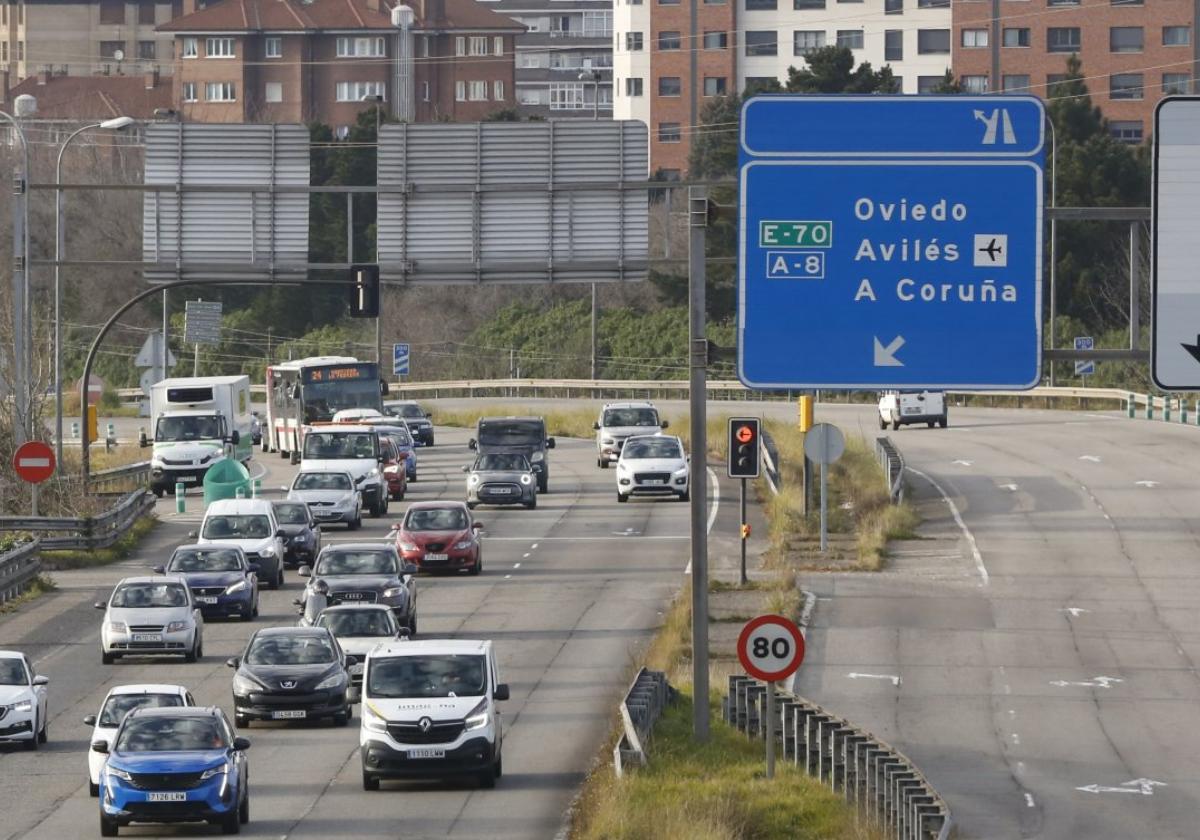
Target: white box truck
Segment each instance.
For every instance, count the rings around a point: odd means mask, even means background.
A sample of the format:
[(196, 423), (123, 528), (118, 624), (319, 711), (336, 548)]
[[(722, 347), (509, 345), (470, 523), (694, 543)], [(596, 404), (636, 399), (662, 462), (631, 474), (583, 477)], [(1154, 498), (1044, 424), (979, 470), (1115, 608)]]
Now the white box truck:
[(173, 491), (177, 481), (189, 486), (199, 485), (210, 468), (225, 458), (233, 457), (246, 464), (252, 454), (249, 377), (240, 375), (165, 379), (153, 385), (150, 393), (152, 438), (142, 435), (141, 446), (153, 446), (151, 458), (151, 489), (160, 497), (166, 492)]

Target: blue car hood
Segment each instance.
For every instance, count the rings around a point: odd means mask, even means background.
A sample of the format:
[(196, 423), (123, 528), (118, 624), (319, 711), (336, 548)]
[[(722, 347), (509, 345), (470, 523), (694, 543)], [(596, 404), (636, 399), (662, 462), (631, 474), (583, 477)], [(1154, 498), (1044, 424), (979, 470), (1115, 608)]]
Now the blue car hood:
[(145, 752), (114, 752), (107, 761), (111, 766), (132, 773), (176, 773), (199, 772), (221, 764), (227, 760), (227, 749), (214, 749), (210, 750)]
[(239, 571), (232, 571), (228, 572), (198, 572), (182, 574), (190, 587), (228, 586), (228, 585), (243, 580), (244, 573)]

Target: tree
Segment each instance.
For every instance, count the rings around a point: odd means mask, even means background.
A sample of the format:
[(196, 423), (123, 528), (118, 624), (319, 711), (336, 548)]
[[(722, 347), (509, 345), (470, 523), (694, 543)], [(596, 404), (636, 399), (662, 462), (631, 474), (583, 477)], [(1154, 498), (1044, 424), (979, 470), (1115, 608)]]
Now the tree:
[(1082, 75), (1081, 62), (1077, 55), (1073, 54), (1067, 58), (1067, 73), (1063, 79), (1049, 88), (1047, 110), (1055, 129), (1058, 143), (1084, 143), (1090, 138), (1107, 130), (1099, 107), (1093, 106), (1086, 83)]
[(848, 47), (828, 46), (809, 51), (804, 57), (808, 67), (800, 69), (790, 66), (786, 90), (795, 93), (853, 94), (894, 93), (899, 92), (900, 87), (889, 66), (885, 65), (881, 70), (875, 72), (869, 62), (862, 62), (856, 69), (852, 52)]
[(951, 70), (947, 69), (942, 79), (932, 88), (931, 92), (935, 94), (963, 94), (965, 90), (960, 80), (956, 78)]

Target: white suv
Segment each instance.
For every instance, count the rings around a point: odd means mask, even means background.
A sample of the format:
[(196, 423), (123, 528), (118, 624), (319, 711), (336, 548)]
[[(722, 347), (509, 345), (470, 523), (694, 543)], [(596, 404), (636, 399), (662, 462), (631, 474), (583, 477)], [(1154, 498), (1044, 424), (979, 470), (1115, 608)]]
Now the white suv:
[(681, 439), (674, 436), (648, 435), (630, 437), (626, 441), (616, 468), (617, 500), (622, 503), (627, 502), (631, 495), (668, 496), (684, 501), (690, 500), (690, 481), (689, 458), (684, 449)]
[(592, 426), (596, 431), (597, 465), (601, 468), (606, 468), (618, 460), (625, 441), (632, 436), (659, 434), (669, 426), (668, 422), (661, 419), (656, 408), (650, 402), (617, 402), (604, 405), (598, 419)]
[(474, 776), (481, 787), (492, 788), (502, 773), (502, 718), (497, 702), (509, 699), (509, 686), (499, 682), (495, 653), (491, 640), (438, 640), (389, 642), (373, 649), (366, 657), (362, 682), (360, 744), (363, 789), (377, 790), (382, 778), (436, 778), (457, 775)]
[(28, 750), (37, 750), (47, 739), (48, 712), (47, 691), (48, 677), (36, 674), (32, 663), (23, 652), (0, 650), (0, 744), (22, 741)]

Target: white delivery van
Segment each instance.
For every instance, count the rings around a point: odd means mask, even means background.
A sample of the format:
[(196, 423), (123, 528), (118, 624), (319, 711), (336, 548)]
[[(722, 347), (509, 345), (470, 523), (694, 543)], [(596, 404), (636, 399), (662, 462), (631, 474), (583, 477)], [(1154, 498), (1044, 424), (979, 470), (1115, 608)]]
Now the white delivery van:
[(938, 424), (944, 429), (948, 424), (947, 406), (944, 393), (939, 391), (888, 391), (882, 393), (878, 405), (880, 429), (886, 429), (889, 423), (895, 431), (902, 425), (925, 423), (931, 428)]

